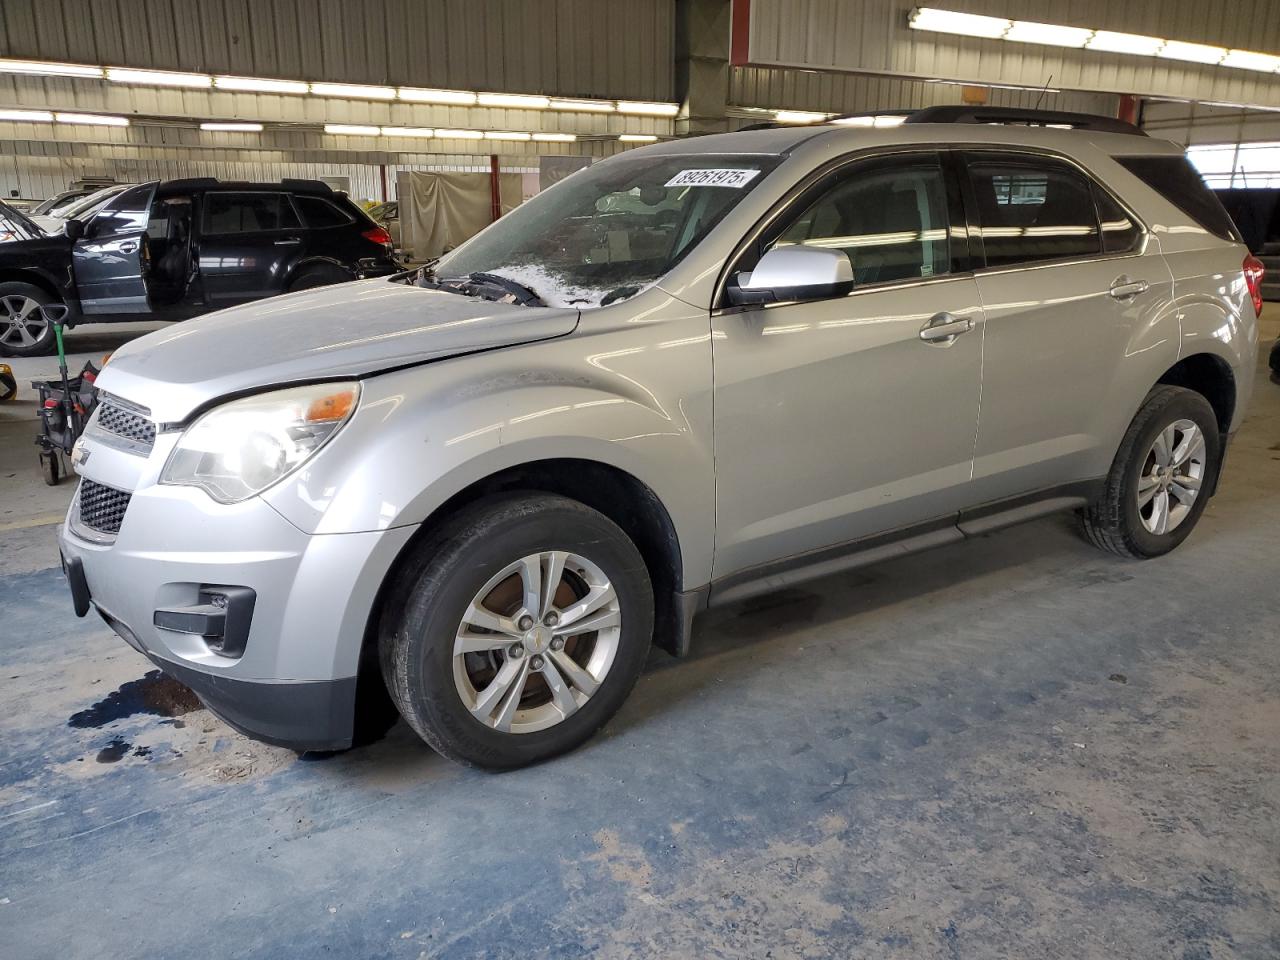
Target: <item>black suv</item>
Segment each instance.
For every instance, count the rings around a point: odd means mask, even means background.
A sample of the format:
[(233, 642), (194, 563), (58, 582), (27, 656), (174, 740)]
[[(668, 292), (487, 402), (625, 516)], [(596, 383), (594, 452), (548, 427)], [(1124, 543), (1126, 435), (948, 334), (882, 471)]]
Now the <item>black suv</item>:
[(402, 269), (392, 253), (391, 236), (341, 193), (318, 181), (285, 179), (278, 183), (225, 182), (204, 178), (145, 183), (123, 191), (86, 221), (68, 220), (64, 235), (50, 236), (24, 216), (0, 203), (0, 246), (0, 355), (32, 356), (52, 352), (55, 333), (36, 307), (52, 302), (69, 306), (68, 323), (147, 319), (183, 319), (220, 308), (288, 292), (355, 279), (392, 274)]

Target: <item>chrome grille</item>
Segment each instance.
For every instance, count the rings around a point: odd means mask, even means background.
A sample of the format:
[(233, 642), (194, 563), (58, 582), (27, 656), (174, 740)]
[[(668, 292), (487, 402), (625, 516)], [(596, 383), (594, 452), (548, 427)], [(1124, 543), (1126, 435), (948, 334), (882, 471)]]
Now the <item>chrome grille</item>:
[(102, 533), (114, 535), (118, 533), (132, 494), (82, 478), (79, 490), (79, 516), (81, 524)]
[(102, 430), (129, 440), (148, 448), (154, 445), (156, 430), (155, 424), (144, 416), (119, 404), (112, 398), (104, 396), (99, 406), (97, 416), (97, 425)]

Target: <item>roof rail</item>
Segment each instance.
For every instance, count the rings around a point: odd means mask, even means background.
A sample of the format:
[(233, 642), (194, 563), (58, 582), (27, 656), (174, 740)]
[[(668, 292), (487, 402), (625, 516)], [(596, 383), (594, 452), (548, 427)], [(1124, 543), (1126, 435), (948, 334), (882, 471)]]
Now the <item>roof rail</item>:
[(911, 113), (905, 123), (996, 124), (1063, 127), (1104, 132), (1146, 136), (1145, 132), (1136, 126), (1120, 119), (1106, 116), (1052, 110), (954, 105), (930, 107)]

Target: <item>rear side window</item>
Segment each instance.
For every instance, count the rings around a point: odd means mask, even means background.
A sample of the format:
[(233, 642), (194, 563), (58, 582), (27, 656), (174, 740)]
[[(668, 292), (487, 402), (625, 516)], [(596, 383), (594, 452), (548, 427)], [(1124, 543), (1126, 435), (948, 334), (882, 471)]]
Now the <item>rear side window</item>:
[(304, 196), (295, 196), (295, 201), (300, 211), (306, 226), (310, 228), (320, 228), (344, 225), (353, 222), (353, 217), (333, 203), (320, 197)]
[(1133, 252), (1138, 248), (1142, 237), (1142, 228), (1119, 204), (1112, 196), (1095, 183), (1092, 188), (1102, 237), (1103, 253), (1116, 254)]
[(1210, 233), (1224, 240), (1235, 242), (1243, 242), (1230, 217), (1216, 196), (1205, 184), (1201, 176), (1185, 156), (1161, 156), (1157, 157), (1115, 157), (1116, 161)]
[(976, 196), (982, 240), (987, 266), (1002, 266), (1091, 255), (1102, 252), (1098, 222), (1090, 181), (1071, 166), (1046, 158), (1013, 159), (977, 156), (969, 158), (969, 174)]
[(249, 193), (211, 192), (205, 195), (203, 229), (206, 234), (224, 234), (256, 232), (298, 228), (297, 216), (285, 195), (276, 193)]

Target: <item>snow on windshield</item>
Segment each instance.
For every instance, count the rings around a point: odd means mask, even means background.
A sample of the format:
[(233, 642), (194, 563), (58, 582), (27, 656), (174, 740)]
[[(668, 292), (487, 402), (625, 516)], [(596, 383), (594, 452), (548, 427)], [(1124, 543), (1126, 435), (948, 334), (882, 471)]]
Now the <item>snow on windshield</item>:
[[(505, 264), (489, 272), (515, 281), (533, 290), (546, 305), (552, 307), (572, 307), (599, 306), (602, 299), (613, 290), (620, 289), (616, 283), (601, 286), (587, 285), (573, 282), (571, 278), (553, 272), (539, 265), (529, 264), (515, 265)], [(628, 296), (617, 295), (616, 300), (626, 299), (640, 291), (640, 286), (624, 286)]]

